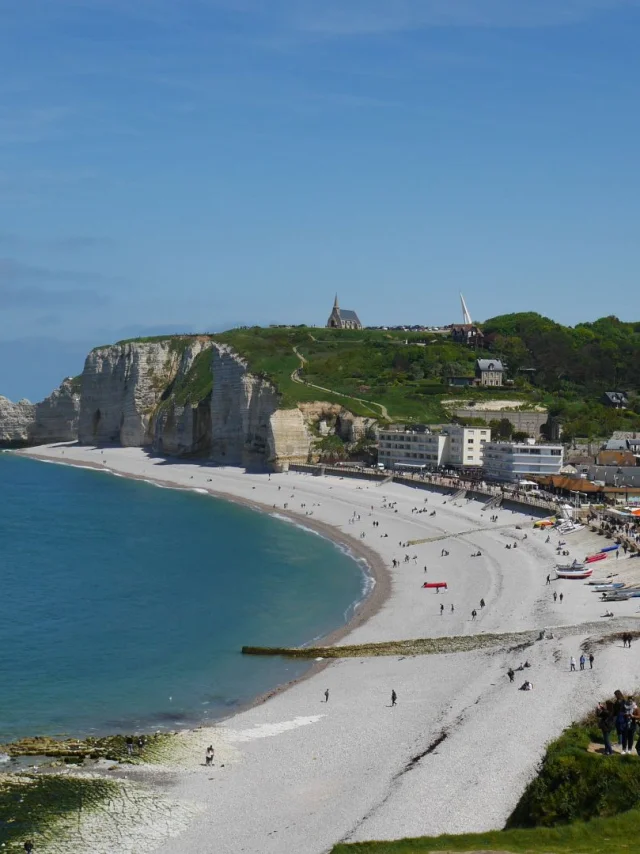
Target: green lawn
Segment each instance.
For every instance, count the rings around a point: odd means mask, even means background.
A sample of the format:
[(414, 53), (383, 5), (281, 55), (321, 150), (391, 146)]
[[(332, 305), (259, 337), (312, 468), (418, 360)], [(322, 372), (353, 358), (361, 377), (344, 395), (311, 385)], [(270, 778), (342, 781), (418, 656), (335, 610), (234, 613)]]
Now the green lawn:
[(578, 822), (554, 828), (518, 829), (485, 833), (408, 839), (395, 842), (364, 843), (335, 846), (331, 854), (427, 854), (431, 852), (497, 852), (507, 854), (619, 854), (637, 849), (640, 835), (640, 810), (634, 809), (620, 815), (606, 819), (595, 819), (589, 822)]

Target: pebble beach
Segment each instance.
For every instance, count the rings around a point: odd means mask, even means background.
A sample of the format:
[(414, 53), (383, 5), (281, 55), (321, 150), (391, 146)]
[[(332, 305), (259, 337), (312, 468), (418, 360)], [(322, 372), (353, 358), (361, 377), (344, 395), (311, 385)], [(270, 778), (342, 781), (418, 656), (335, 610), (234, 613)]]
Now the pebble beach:
[[(135, 810), (125, 834), (94, 828), (93, 851), (174, 854), (187, 851), (263, 854), (322, 854), (339, 842), (483, 831), (502, 827), (537, 768), (549, 741), (617, 688), (631, 692), (640, 686), (640, 660), (619, 642), (596, 647), (594, 668), (570, 673), (569, 660), (587, 639), (634, 627), (639, 613), (636, 599), (612, 604), (614, 619), (602, 618), (606, 608), (581, 580), (545, 581), (555, 565), (558, 534), (534, 529), (532, 514), (506, 509), (484, 510), (482, 504), (404, 485), (298, 473), (248, 474), (241, 470), (151, 457), (140, 448), (99, 448), (59, 445), (28, 449), (28, 457), (103, 469), (107, 472), (212, 494), (274, 513), (347, 545), (355, 556), (365, 560), (374, 585), (350, 622), (323, 642), (353, 645), (434, 637), (438, 638), (545, 631), (545, 637), (520, 649), (517, 640), (487, 648), (434, 655), (356, 657), (317, 662), (310, 675), (214, 726), (181, 733), (164, 766), (133, 766), (126, 771), (131, 781), (174, 805), (165, 815), (162, 838), (137, 833)], [(572, 560), (603, 547), (603, 539), (585, 529), (563, 537)], [(600, 578), (611, 572), (640, 573), (640, 559), (622, 557), (603, 560), (593, 575)], [(532, 665), (511, 684), (505, 673), (526, 660)], [(209, 743), (216, 749), (213, 767), (204, 767), (204, 752)], [(422, 588), (425, 581), (448, 583), (445, 593)], [(534, 684), (531, 692), (517, 690), (526, 677)], [(391, 690), (397, 692), (397, 705), (391, 706)], [(554, 603), (553, 591), (564, 596)]]

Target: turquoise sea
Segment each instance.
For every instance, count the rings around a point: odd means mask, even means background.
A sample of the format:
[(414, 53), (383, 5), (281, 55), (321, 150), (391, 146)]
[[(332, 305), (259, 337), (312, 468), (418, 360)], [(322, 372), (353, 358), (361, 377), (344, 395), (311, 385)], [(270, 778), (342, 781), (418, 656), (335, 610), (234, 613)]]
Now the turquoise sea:
[(368, 583), (362, 566), (329, 540), (269, 515), (203, 495), (157, 487), (95, 471), (43, 463), (0, 452), (0, 742), (27, 735), (57, 735), (171, 729), (221, 717), (265, 691), (301, 675), (308, 665), (279, 659), (242, 657), (242, 644), (290, 645), (306, 643), (344, 624)]

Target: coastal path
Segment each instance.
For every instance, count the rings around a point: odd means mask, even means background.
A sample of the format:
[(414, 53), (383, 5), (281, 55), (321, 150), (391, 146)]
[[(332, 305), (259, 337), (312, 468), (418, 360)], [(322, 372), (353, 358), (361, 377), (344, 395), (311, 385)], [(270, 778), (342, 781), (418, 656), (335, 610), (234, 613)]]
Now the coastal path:
[(306, 358), (299, 352), (296, 346), (293, 346), (293, 351), (300, 361), (299, 367), (294, 370), (291, 375), (292, 381), (314, 389), (344, 398), (347, 400), (353, 400), (365, 406), (370, 412), (378, 418), (381, 414), (383, 419), (387, 421), (391, 420), (387, 409), (384, 405), (332, 390), (312, 383), (303, 379), (300, 374), (307, 362)]

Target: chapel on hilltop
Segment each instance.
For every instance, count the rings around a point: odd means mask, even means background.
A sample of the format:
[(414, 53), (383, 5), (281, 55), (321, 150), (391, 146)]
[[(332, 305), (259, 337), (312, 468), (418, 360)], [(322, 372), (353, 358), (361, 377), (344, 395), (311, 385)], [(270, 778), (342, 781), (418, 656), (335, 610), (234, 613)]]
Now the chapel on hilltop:
[(327, 328), (346, 329), (363, 329), (362, 325), (355, 311), (342, 309), (339, 306), (337, 293), (336, 295), (332, 311), (326, 324)]

